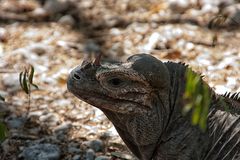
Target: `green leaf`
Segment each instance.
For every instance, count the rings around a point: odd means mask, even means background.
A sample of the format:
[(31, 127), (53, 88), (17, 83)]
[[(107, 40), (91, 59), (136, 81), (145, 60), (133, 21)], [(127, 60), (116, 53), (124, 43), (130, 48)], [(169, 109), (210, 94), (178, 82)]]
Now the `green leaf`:
[(27, 78), (27, 71), (25, 71), (23, 77), (23, 89), (27, 95), (28, 93), (29, 95), (29, 90)]
[(35, 87), (37, 89), (39, 89), (37, 85), (32, 83), (31, 85)]
[(189, 69), (187, 69), (186, 72), (186, 83), (184, 97), (186, 103), (182, 110), (182, 113), (184, 116), (191, 111), (192, 111), (192, 116), (191, 121), (192, 125), (198, 125), (201, 130), (204, 131), (206, 130), (207, 126), (207, 121), (209, 109), (210, 101), (211, 101), (210, 97), (209, 89), (208, 85), (203, 82), (200, 75), (197, 74), (193, 71)]
[(22, 89), (24, 88), (23, 85), (23, 73), (22, 71), (19, 75), (19, 82)]
[(33, 82), (34, 68), (31, 64), (30, 66), (30, 72), (28, 78), (30, 84), (34, 83)]
[(7, 130), (6, 126), (2, 123), (0, 121), (0, 141), (3, 141), (7, 136)]
[(199, 121), (201, 113), (201, 104), (202, 96), (200, 95), (198, 95), (196, 101), (195, 106), (194, 104), (194, 109), (192, 117), (192, 123), (193, 125), (197, 125)]
[(187, 79), (186, 86), (185, 94), (185, 98), (189, 98), (191, 95), (193, 84), (193, 75), (191, 70), (189, 69), (187, 69), (186, 74)]

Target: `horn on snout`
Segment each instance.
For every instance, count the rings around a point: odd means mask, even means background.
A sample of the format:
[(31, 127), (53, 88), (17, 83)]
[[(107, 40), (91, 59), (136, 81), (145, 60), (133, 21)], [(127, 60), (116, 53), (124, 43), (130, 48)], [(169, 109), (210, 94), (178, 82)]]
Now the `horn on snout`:
[(83, 60), (81, 65), (82, 67), (90, 63), (91, 63), (91, 56), (90, 58), (89, 54), (84, 54)]
[(102, 53), (99, 53), (96, 57), (93, 64), (97, 66), (100, 66), (101, 56), (102, 58)]

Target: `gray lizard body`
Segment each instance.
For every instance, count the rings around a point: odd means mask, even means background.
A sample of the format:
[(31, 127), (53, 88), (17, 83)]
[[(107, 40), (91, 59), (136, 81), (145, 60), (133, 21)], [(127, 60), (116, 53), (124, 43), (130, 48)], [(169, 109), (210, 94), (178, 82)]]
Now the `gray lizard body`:
[[(70, 75), (68, 81), (68, 90), (82, 100), (102, 110), (115, 127), (123, 140), (128, 147), (135, 156), (142, 160), (148, 160), (152, 159), (157, 160), (240, 160), (240, 101), (237, 94), (230, 96), (221, 96), (216, 94), (209, 88), (211, 101), (207, 123), (207, 131), (203, 132), (197, 127), (191, 125), (189, 116), (183, 116), (182, 112), (185, 102), (183, 98), (186, 80), (185, 75), (187, 67), (182, 64), (169, 62), (163, 63), (159, 60), (147, 54), (132, 55), (125, 63), (120, 63), (101, 65), (98, 63), (92, 63), (84, 61), (82, 65), (73, 70)], [(222, 101), (228, 106), (229, 111), (225, 111)]]

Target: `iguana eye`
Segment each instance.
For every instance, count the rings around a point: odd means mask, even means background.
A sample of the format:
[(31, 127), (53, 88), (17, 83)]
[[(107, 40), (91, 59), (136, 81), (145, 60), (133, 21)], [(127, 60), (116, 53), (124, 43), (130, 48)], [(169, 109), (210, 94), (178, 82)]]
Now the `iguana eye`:
[(119, 87), (123, 85), (124, 83), (125, 82), (121, 79), (116, 77), (108, 80), (108, 84), (112, 86), (113, 87)]

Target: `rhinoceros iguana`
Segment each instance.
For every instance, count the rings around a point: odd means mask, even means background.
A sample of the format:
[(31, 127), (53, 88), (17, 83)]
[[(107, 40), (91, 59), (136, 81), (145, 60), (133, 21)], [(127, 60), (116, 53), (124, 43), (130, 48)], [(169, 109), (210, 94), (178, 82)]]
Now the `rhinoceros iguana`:
[[(169, 62), (164, 63), (152, 56), (147, 54), (139, 54), (129, 57), (124, 63), (100, 64), (98, 61), (93, 63), (85, 61), (70, 73), (67, 84), (68, 90), (80, 99), (102, 110), (115, 127), (121, 137), (127, 146), (135, 156), (141, 160), (240, 160), (240, 101), (238, 94), (221, 96), (216, 94), (210, 87), (209, 89), (211, 101), (207, 120), (207, 128), (206, 132), (202, 132), (198, 127), (191, 125), (189, 116), (183, 116), (182, 112), (185, 102), (183, 97), (185, 89), (186, 81), (185, 71), (186, 73), (187, 66), (179, 63)], [(222, 101), (230, 109), (225, 111)]]

